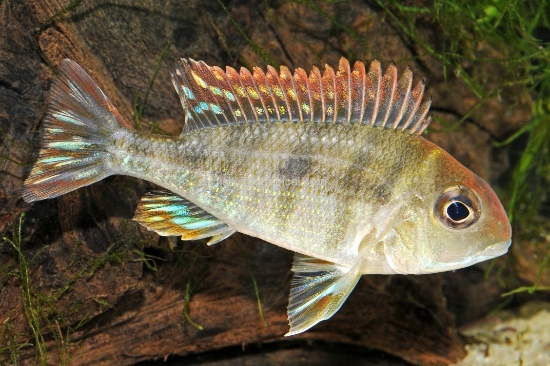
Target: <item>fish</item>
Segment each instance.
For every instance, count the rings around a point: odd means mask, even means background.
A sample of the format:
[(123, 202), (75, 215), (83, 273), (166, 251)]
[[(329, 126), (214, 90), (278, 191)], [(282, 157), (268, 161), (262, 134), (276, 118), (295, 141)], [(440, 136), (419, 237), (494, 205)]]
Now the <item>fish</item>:
[(489, 185), (442, 149), (421, 136), (431, 120), (429, 113), (431, 98), (424, 98), (425, 80), (413, 84), (413, 72), (408, 66), (400, 76), (393, 62), (383, 72), (380, 61), (351, 63), (342, 57), (336, 69), (326, 64), (323, 71), (314, 65), (309, 73), (298, 67), (293, 73), (286, 66), (246, 69), (222, 68), (182, 57), (171, 76), (185, 113), (185, 124), (180, 137), (145, 134), (133, 129), (88, 74), (75, 61), (63, 59), (50, 89), (38, 159), (25, 182), (22, 195), (26, 203), (53, 198), (117, 174), (148, 180), (164, 189), (146, 194), (139, 203), (133, 220), (162, 236), (181, 236), (182, 241), (209, 238), (208, 245), (217, 244), (238, 231), (294, 252), (288, 309), (289, 335), (299, 334), (337, 313), (363, 274), (427, 274), (455, 270), (505, 254), (511, 244), (511, 227), (502, 204)]

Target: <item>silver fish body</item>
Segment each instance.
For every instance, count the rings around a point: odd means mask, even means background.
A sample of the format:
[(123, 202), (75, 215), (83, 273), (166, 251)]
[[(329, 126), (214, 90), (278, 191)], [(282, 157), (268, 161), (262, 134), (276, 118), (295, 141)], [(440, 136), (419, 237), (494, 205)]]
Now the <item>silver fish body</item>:
[[(381, 214), (388, 205), (414, 192), (402, 190), (409, 185), (409, 179), (426, 161), (426, 151), (418, 146), (419, 140), (408, 134), (396, 131), (391, 139), (384, 138), (384, 130), (366, 129), (359, 125), (338, 125), (329, 127), (317, 124), (274, 123), (200, 130), (178, 139), (157, 137), (153, 139), (128, 132), (123, 137), (113, 142), (114, 150), (111, 158), (112, 174), (130, 175), (153, 182), (188, 199), (239, 232), (249, 234), (294, 251), (350, 267), (357, 261), (359, 245), (364, 235), (373, 229), (373, 218)], [(396, 273), (387, 266), (386, 258), (380, 257), (367, 264), (366, 273)], [(415, 194), (426, 195), (420, 189)]]
[(393, 64), (384, 75), (375, 61), (367, 74), (362, 63), (356, 63), (353, 69), (344, 59), (336, 73), (329, 67), (322, 75), (316, 67), (308, 77), (300, 68), (292, 75), (285, 67), (278, 73), (269, 67), (267, 72), (213, 68), (193, 61), (183, 60), (173, 78), (186, 113), (186, 127), (180, 138), (144, 135), (132, 130), (100, 90), (78, 65), (70, 61), (63, 62), (60, 78), (54, 83), (49, 111), (45, 121), (45, 135), (39, 159), (27, 181), (23, 196), (28, 201), (54, 197), (114, 174), (123, 174), (151, 181), (170, 191), (146, 195), (138, 207), (135, 220), (162, 235), (181, 235), (184, 240), (211, 237), (209, 244), (218, 242), (237, 231), (257, 237), (297, 253), (293, 267), (294, 275), (289, 305), (290, 334), (298, 333), (333, 315), (345, 300), (362, 274), (418, 274), (453, 270), (504, 254), (510, 244), (511, 228), (499, 200), (487, 184), (441, 149), (419, 136), (430, 120), (426, 116), (430, 102), (422, 103), (423, 83), (412, 88), (412, 73), (408, 69), (399, 80)]

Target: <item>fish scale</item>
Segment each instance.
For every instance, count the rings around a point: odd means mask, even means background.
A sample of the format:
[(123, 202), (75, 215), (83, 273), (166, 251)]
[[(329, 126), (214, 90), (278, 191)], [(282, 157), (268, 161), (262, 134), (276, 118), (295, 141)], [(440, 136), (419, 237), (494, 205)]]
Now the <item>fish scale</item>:
[[(362, 207), (361, 213), (366, 217), (376, 215), (376, 209), (388, 200), (403, 193), (394, 189), (393, 181), (400, 177), (404, 178), (401, 156), (406, 154), (399, 149), (408, 149), (421, 155), (415, 159), (408, 153), (409, 173), (418, 168), (417, 161), (423, 161), (428, 151), (414, 148), (415, 139), (408, 134), (396, 131), (393, 140), (378, 136), (382, 131), (374, 129), (367, 130), (357, 125), (339, 124), (329, 128), (319, 124), (304, 125), (282, 122), (271, 124), (259, 124), (199, 130), (180, 139), (169, 137), (144, 138), (134, 133), (119, 143), (123, 146), (113, 158), (111, 165), (120, 167), (117, 173), (149, 180), (186, 198), (240, 231), (254, 233), (263, 239), (308, 255), (314, 254), (318, 257), (339, 264), (350, 264), (356, 260), (358, 242), (350, 243), (350, 234), (355, 232), (354, 226), (366, 224), (355, 213), (356, 207)], [(294, 171), (285, 172), (283, 168), (293, 159), (310, 159), (306, 170), (294, 176)], [(391, 193), (390, 197), (380, 195), (380, 187)], [(222, 141), (236, 141), (230, 148)], [(267, 137), (256, 142), (258, 135)], [(195, 149), (198, 140), (201, 149)], [(175, 157), (170, 151), (179, 151)]]
[(173, 82), (185, 112), (185, 128), (179, 137), (153, 136), (134, 131), (98, 87), (76, 63), (67, 59), (60, 65), (60, 75), (52, 84), (39, 157), (25, 183), (23, 197), (27, 202), (56, 197), (114, 174), (123, 174), (150, 181), (167, 190), (151, 192), (140, 200), (134, 220), (161, 235), (179, 235), (184, 240), (208, 239), (211, 246), (239, 231), (295, 252), (288, 312), (290, 329), (287, 335), (297, 334), (332, 316), (343, 304), (362, 274), (422, 274), (458, 269), (505, 253), (511, 242), (511, 229), (503, 208), (492, 189), (482, 180), (437, 146), (419, 136), (431, 121), (427, 114), (431, 101), (423, 101), (424, 81), (413, 86), (413, 73), (408, 67), (399, 78), (396, 66), (391, 63), (383, 74), (379, 61), (373, 61), (367, 70), (362, 62), (352, 65), (343, 58), (336, 69), (326, 65), (324, 73), (314, 66), (309, 74), (299, 68), (292, 73), (287, 67), (248, 70), (222, 69), (182, 58), (173, 75)]

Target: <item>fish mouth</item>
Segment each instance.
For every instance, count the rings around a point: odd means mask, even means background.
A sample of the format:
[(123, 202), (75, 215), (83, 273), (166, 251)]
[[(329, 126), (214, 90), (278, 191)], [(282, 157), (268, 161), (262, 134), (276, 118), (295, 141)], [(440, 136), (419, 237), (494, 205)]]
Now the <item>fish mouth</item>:
[(494, 258), (506, 254), (511, 244), (511, 238), (509, 241), (497, 243), (486, 248), (483, 252), (479, 253), (478, 258), (484, 258), (480, 260), (484, 260)]
[(506, 253), (511, 244), (511, 238), (509, 241), (497, 243), (490, 246), (478, 254), (470, 256), (468, 259), (463, 260), (452, 263), (447, 263), (439, 267), (429, 268), (424, 268), (423, 273), (427, 274), (432, 273), (447, 271), (451, 271), (464, 268), (484, 261), (489, 260), (502, 255)]

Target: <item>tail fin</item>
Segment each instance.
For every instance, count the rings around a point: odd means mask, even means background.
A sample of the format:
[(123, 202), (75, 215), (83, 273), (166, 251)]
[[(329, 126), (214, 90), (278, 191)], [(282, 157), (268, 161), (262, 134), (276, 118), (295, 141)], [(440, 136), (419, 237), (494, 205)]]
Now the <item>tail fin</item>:
[(111, 174), (104, 162), (108, 153), (107, 149), (113, 133), (122, 127), (130, 127), (105, 95), (80, 66), (73, 61), (67, 59), (62, 61), (59, 70), (59, 75), (53, 83), (49, 95), (49, 104), (44, 123), (44, 130), (39, 157), (24, 185), (23, 196), (25, 201), (30, 202), (49, 198), (53, 198), (103, 179)]

